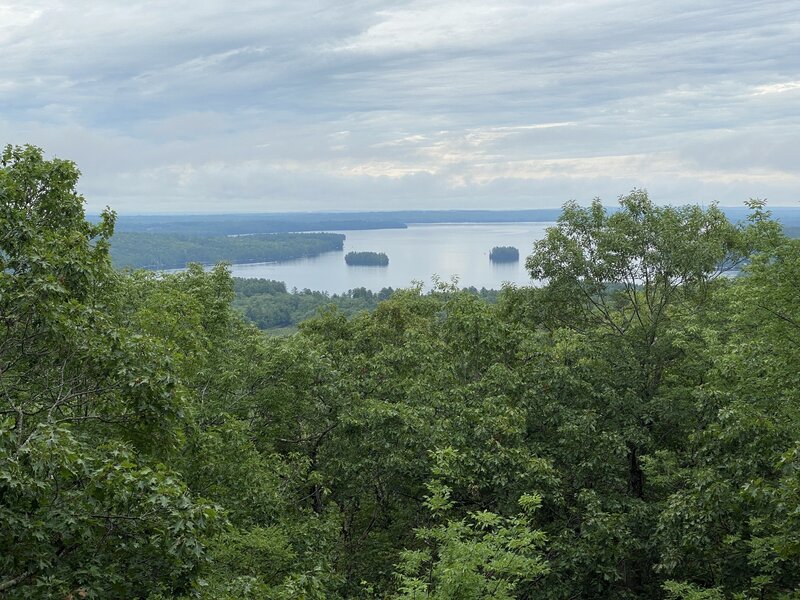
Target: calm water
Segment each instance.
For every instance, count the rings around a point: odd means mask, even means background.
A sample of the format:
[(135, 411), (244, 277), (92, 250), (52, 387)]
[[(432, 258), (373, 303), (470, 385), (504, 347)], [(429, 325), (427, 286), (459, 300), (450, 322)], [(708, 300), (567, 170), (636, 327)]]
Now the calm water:
[[(530, 254), (533, 242), (543, 237), (545, 230), (553, 223), (507, 223), (483, 224), (423, 224), (411, 225), (406, 229), (393, 229), (340, 232), (346, 235), (343, 252), (331, 252), (312, 258), (276, 263), (237, 264), (232, 266), (232, 274), (237, 277), (273, 279), (286, 282), (287, 288), (309, 289), (338, 293), (361, 286), (376, 291), (386, 287), (401, 288), (420, 280), (428, 288), (435, 275), (448, 282), (452, 276), (457, 276), (460, 287), (472, 286), (498, 289), (505, 281), (523, 285), (532, 283), (524, 268), (525, 257)], [(389, 258), (388, 267), (362, 267), (346, 266), (343, 255), (350, 251), (368, 251), (385, 252)], [(489, 259), (489, 253), (494, 246), (516, 246), (520, 252), (520, 262), (507, 264), (493, 264)]]

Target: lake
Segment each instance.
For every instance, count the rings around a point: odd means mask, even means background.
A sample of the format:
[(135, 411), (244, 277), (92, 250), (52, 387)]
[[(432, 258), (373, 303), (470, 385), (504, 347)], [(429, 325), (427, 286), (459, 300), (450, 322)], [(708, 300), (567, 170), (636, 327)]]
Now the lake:
[[(544, 237), (546, 228), (554, 224), (549, 222), (538, 223), (414, 224), (405, 229), (386, 229), (337, 232), (346, 235), (343, 252), (329, 252), (315, 257), (277, 263), (234, 264), (231, 269), (234, 277), (273, 279), (286, 282), (287, 288), (309, 289), (337, 293), (360, 287), (377, 291), (385, 287), (399, 288), (411, 286), (415, 280), (429, 288), (434, 275), (447, 282), (456, 275), (459, 287), (493, 288), (498, 290), (505, 281), (524, 286), (532, 283), (524, 267), (525, 258), (531, 253), (533, 242)], [(388, 267), (368, 267), (346, 266), (343, 255), (350, 251), (373, 251), (386, 253), (390, 259)], [(499, 264), (489, 261), (489, 253), (494, 246), (514, 246), (520, 250), (520, 262)]]

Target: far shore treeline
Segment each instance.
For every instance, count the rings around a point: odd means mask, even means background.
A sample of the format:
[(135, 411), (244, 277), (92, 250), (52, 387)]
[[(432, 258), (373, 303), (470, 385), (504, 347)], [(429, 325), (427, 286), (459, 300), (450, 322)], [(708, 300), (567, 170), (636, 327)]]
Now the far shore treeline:
[[(115, 227), (116, 234), (124, 232), (162, 233), (194, 235), (238, 235), (256, 233), (277, 233), (393, 229), (400, 229), (417, 224), (518, 223), (524, 222), (549, 223), (555, 222), (561, 214), (561, 208), (510, 210), (426, 210), (404, 211), (279, 213), (168, 215), (117, 215)], [(795, 238), (800, 227), (800, 207), (784, 207), (772, 207), (773, 218), (787, 228), (787, 234)], [(729, 220), (736, 223), (748, 217), (747, 209), (738, 206), (719, 207)], [(100, 215), (89, 215), (88, 220), (95, 223), (100, 219)], [(611, 214), (618, 209), (610, 205), (607, 209)]]
[(277, 213), (197, 215), (122, 215), (117, 218), (116, 232), (180, 233), (210, 235), (230, 235), (256, 233), (307, 232), (388, 229), (402, 229), (414, 224), (451, 223), (494, 223), (549, 222), (556, 221), (561, 209), (550, 208), (546, 209), (507, 210), (426, 210), (406, 211)]

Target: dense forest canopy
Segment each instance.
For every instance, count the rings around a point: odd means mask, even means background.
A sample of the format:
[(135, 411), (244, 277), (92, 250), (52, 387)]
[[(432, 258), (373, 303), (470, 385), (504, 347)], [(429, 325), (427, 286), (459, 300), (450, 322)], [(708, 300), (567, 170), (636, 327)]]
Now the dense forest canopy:
[[(350, 317), (362, 311), (371, 311), (377, 308), (378, 303), (388, 299), (395, 291), (390, 287), (374, 292), (363, 287), (352, 289), (340, 294), (332, 294), (308, 289), (287, 291), (284, 282), (262, 279), (233, 278), (235, 295), (231, 306), (260, 329), (275, 333), (294, 332), (298, 324), (314, 316), (319, 312), (334, 308), (343, 315)], [(499, 290), (470, 287), (463, 288), (463, 292), (477, 295), (488, 302), (496, 303), (501, 293)]]
[[(507, 288), (495, 305), (445, 284), (428, 294), (405, 289), (350, 319), (334, 308), (302, 323), (296, 336), (267, 337), (232, 309), (233, 281), (223, 266), (168, 275), (114, 270), (108, 255), (115, 215), (107, 211), (98, 223), (86, 222), (73, 163), (46, 159), (36, 147), (7, 147), (0, 165), (0, 593), (10, 598), (407, 599), (551, 598), (786, 599), (800, 595), (800, 242), (785, 238), (760, 201), (751, 201), (748, 221), (733, 225), (717, 207), (656, 207), (642, 190), (621, 198), (618, 211), (570, 204), (526, 261), (531, 274), (549, 282), (542, 288)], [(739, 278), (722, 276), (733, 267), (745, 269)], [(286, 292), (261, 282), (262, 293)]]
[(395, 292), (392, 288), (385, 288), (376, 293), (364, 288), (357, 288), (341, 294), (328, 294), (320, 291), (304, 290), (287, 291), (284, 283), (270, 280), (234, 278), (235, 297), (232, 306), (243, 314), (245, 318), (263, 330), (273, 330), (283, 328), (293, 328), (303, 321), (316, 315), (318, 311), (334, 307), (346, 316), (352, 316), (361, 311), (375, 309), (380, 301), (387, 299)]

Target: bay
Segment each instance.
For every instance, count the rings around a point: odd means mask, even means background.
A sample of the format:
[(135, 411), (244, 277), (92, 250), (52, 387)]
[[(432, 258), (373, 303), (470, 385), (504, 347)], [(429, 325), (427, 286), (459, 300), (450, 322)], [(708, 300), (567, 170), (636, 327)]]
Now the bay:
[[(499, 289), (506, 281), (517, 285), (528, 285), (532, 283), (524, 266), (525, 259), (531, 252), (534, 241), (543, 238), (547, 227), (553, 226), (551, 222), (531, 223), (494, 223), (412, 224), (406, 229), (386, 229), (337, 232), (346, 235), (343, 252), (330, 252), (314, 257), (276, 263), (233, 264), (231, 270), (234, 277), (271, 279), (285, 282), (288, 289), (308, 289), (337, 293), (360, 287), (376, 291), (386, 287), (401, 288), (420, 282), (428, 290), (434, 277), (449, 282), (453, 277), (457, 277), (459, 287)], [(370, 251), (387, 253), (390, 265), (384, 267), (362, 267), (345, 265), (344, 254), (350, 251)], [(520, 250), (520, 262), (499, 264), (489, 261), (489, 253), (494, 246), (514, 246)]]

